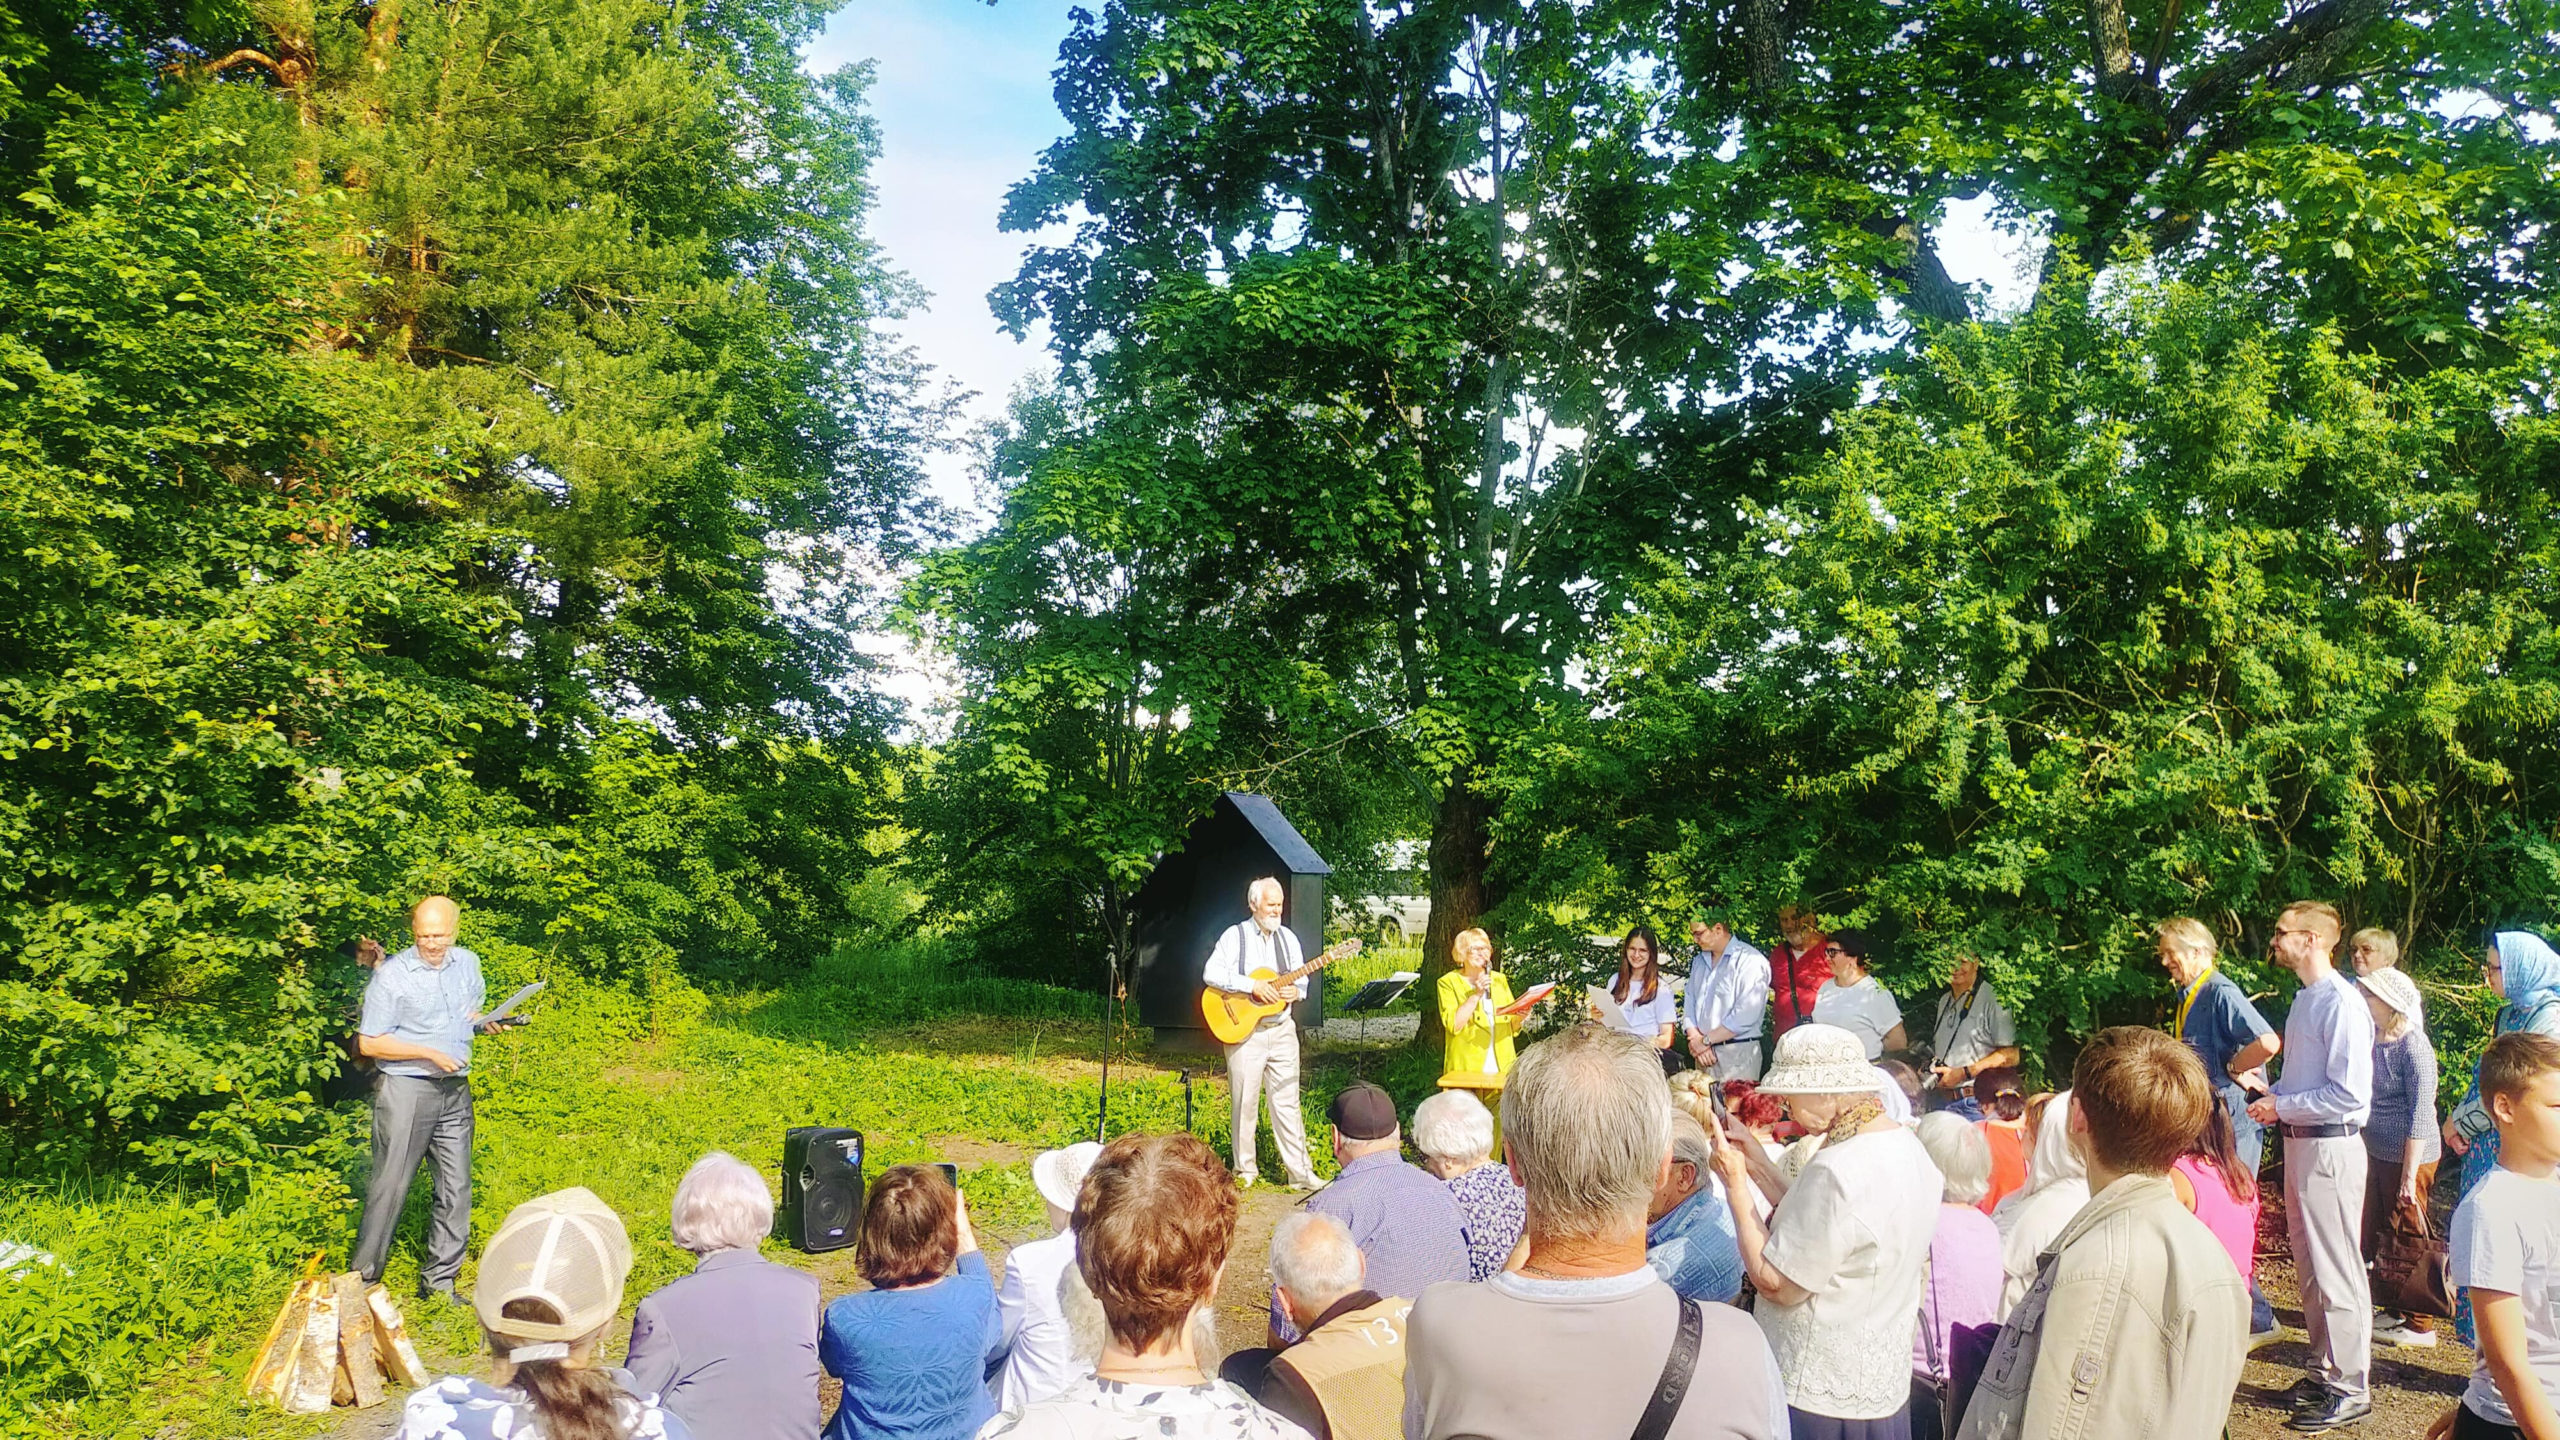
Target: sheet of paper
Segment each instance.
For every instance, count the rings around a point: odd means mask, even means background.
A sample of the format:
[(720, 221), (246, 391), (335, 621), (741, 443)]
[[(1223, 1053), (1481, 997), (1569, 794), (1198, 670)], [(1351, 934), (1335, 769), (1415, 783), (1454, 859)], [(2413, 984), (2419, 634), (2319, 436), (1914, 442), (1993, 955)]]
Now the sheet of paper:
[(1520, 995), (1512, 1004), (1500, 1008), (1496, 1013), (1505, 1017), (1516, 1017), (1524, 1014), (1558, 987), (1552, 982), (1547, 982), (1532, 987)]
[(1586, 987), (1588, 999), (1601, 1018), (1601, 1022), (1619, 1031), (1630, 1032), (1633, 1027), (1622, 1009), (1605, 986), (1592, 985)]
[(494, 1011), (482, 1016), (479, 1023), (489, 1024), (509, 1017), (520, 1004), (547, 987), (547, 981), (536, 980), (525, 985), (512, 995)]

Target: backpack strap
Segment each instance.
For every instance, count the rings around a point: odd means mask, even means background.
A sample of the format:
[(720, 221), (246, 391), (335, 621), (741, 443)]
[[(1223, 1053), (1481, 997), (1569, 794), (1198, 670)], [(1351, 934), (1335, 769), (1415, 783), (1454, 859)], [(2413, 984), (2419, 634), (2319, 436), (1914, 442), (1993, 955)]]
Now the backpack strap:
[(1680, 1322), (1662, 1373), (1630, 1440), (1663, 1440), (1679, 1411), (1692, 1378), (1702, 1342), (1704, 1313), (1698, 1302), (1683, 1298), (1680, 1302)]

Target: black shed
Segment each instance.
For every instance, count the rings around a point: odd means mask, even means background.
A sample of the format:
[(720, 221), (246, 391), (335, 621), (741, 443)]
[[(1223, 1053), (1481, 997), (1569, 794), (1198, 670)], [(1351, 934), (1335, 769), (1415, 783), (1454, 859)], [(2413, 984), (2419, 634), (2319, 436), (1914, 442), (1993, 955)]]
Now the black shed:
[[(1219, 933), (1247, 917), (1246, 891), (1253, 880), (1267, 875), (1278, 879), (1286, 892), (1282, 922), (1294, 931), (1304, 954), (1311, 959), (1322, 950), (1326, 877), (1333, 871), (1267, 797), (1241, 792), (1223, 792), (1207, 814), (1191, 826), (1181, 846), (1160, 859), (1136, 895), (1134, 990), (1140, 1021), (1154, 1028), (1158, 1041), (1179, 1046), (1208, 1041), (1199, 1008), (1203, 969)], [(1294, 1017), (1302, 1028), (1323, 1022), (1323, 973), (1310, 977), (1306, 998), (1295, 1007)]]

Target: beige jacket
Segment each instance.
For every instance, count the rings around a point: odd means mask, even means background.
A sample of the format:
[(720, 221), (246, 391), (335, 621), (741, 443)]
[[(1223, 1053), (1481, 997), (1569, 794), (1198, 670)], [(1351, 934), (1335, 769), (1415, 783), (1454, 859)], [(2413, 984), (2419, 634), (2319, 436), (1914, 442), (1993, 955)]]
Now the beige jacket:
[(2181, 1205), (2165, 1175), (2122, 1177), (2094, 1196), (2040, 1259), (2037, 1278), (2004, 1325), (1957, 1433), (1960, 1440), (2113, 1440), (2133, 1436), (2202, 1440), (2221, 1435), (2243, 1362), (2250, 1308), (2247, 1288), (2213, 1234)]

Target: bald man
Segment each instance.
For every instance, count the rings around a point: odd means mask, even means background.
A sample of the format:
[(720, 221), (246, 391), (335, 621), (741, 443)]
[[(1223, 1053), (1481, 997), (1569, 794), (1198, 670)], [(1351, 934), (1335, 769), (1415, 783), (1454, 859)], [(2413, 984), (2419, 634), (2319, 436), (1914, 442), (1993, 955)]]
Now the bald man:
[(459, 908), (447, 897), (429, 896), (411, 909), (412, 945), (378, 964), (367, 987), (358, 1032), (358, 1052), (378, 1063), (373, 1098), (372, 1165), (352, 1267), (369, 1282), (379, 1281), (419, 1162), (429, 1161), (435, 1199), (417, 1293), (451, 1299), (470, 1236), (470, 1176), (473, 1112), (468, 1074), (472, 1039), (485, 1006), (485, 989), (477, 954), (455, 944)]

